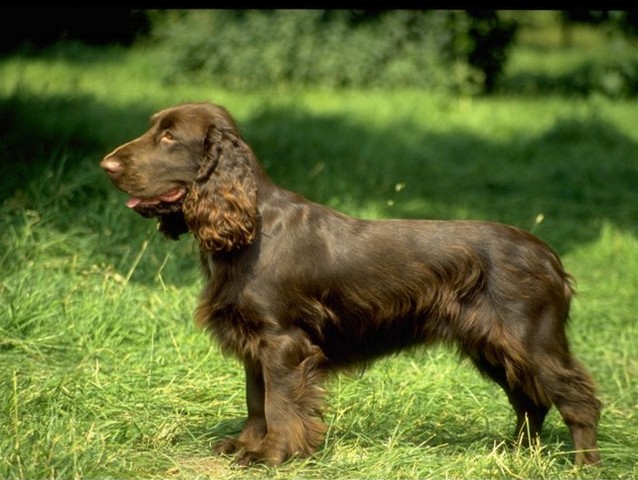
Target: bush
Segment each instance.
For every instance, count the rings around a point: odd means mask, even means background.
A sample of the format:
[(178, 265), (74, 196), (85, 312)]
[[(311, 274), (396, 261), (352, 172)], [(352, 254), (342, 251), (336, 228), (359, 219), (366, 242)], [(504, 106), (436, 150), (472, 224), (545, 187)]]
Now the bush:
[(396, 10), (380, 12), (337, 10), (252, 10), (246, 11), (214, 10), (182, 11), (159, 12), (153, 18), (152, 37), (166, 49), (167, 81), (176, 81), (184, 77), (211, 80), (224, 87), (249, 89), (284, 84), (318, 85), (332, 87), (406, 87), (492, 91), (506, 58), (506, 48), (513, 39), (514, 27), (501, 21), (496, 12), (475, 14), (465, 12)]

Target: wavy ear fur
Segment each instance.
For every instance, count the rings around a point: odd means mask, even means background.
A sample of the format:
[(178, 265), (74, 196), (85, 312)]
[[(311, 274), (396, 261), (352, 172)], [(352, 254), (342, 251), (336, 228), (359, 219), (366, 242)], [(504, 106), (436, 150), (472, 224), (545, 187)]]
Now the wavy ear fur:
[(232, 133), (213, 128), (207, 133), (205, 146), (207, 154), (196, 179), (184, 201), (183, 208), (184, 216), (189, 229), (199, 241), (202, 248), (214, 252), (230, 252), (239, 250), (253, 242), (256, 236), (258, 216), (257, 201), (257, 184), (250, 164), (251, 152), (241, 139)]

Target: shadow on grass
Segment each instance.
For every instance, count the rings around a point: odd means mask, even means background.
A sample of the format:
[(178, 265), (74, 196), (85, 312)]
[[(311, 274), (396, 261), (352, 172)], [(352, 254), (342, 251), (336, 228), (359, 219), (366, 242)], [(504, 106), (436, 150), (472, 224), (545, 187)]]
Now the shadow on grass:
[[(601, 225), (606, 221), (635, 233), (638, 215), (638, 169), (634, 163), (636, 144), (602, 118), (581, 119), (565, 118), (538, 136), (522, 134), (513, 142), (500, 142), (454, 128), (443, 133), (426, 130), (429, 126), (407, 122), (377, 129), (342, 116), (320, 116), (292, 108), (266, 108), (239, 122), (245, 136), (273, 179), (280, 185), (299, 192), (316, 202), (329, 204), (354, 215), (413, 218), (467, 218), (499, 221), (531, 229), (562, 253), (598, 237)], [(112, 235), (100, 235), (102, 256), (124, 275), (127, 267), (117, 262), (123, 243), (140, 242), (149, 230), (149, 222), (122, 207), (125, 195), (115, 190), (97, 165), (104, 154), (118, 145), (144, 132), (152, 109), (144, 103), (117, 109), (88, 97), (40, 97), (17, 94), (0, 100), (0, 201), (16, 208), (53, 209), (48, 226), (65, 231), (76, 226)], [(164, 280), (180, 285), (179, 270), (197, 263), (192, 247), (184, 248), (172, 247), (180, 268)], [(153, 274), (139, 273), (133, 281), (153, 281)], [(57, 202), (62, 192), (67, 200)]]
[[(458, 419), (441, 424), (436, 418), (426, 419), (420, 418), (415, 420), (412, 427), (398, 438), (393, 438), (396, 433), (393, 428), (383, 429), (372, 423), (368, 428), (348, 430), (347, 426), (335, 424), (324, 445), (318, 449), (315, 455), (329, 462), (332, 455), (332, 450), (335, 445), (344, 443), (358, 446), (363, 451), (369, 449), (378, 454), (380, 445), (387, 445), (397, 442), (401, 445), (422, 448), (424, 455), (434, 450), (460, 453), (467, 452), (469, 444), (475, 450), (487, 452), (496, 450), (513, 454), (518, 452), (531, 455), (536, 448), (520, 443), (513, 434), (514, 418), (513, 412), (511, 424), (503, 428), (498, 428), (498, 432), (487, 430), (478, 420), (469, 424)], [(189, 430), (188, 436), (198, 438), (210, 448), (210, 455), (232, 463), (233, 455), (226, 456), (215, 453), (212, 449), (218, 442), (230, 437), (236, 437), (245, 423), (246, 417), (238, 417), (230, 419), (224, 419), (216, 423), (213, 418), (203, 424), (192, 426)], [(558, 429), (548, 425), (540, 435), (540, 448), (553, 455), (560, 452), (568, 465), (572, 460), (572, 441), (567, 427), (561, 424)], [(383, 412), (385, 425), (398, 425), (407, 421), (393, 409), (388, 409)]]

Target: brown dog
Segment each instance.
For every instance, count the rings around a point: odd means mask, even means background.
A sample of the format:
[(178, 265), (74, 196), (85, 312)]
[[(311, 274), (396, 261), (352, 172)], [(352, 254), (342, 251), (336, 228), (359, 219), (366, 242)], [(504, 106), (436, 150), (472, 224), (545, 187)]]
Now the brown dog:
[(325, 429), (321, 419), (322, 393), (321, 382), (327, 372), (370, 362), (378, 357), (410, 347), (441, 342), (455, 344), (463, 355), (469, 357), (482, 374), (496, 382), (505, 391), (517, 417), (516, 434), (538, 435), (551, 404), (557, 407), (572, 436), (578, 465), (599, 463), (595, 431), (601, 409), (591, 377), (570, 353), (565, 332), (572, 292), (569, 278), (556, 254), (543, 241), (519, 229), (495, 223), (463, 221), (392, 220), (368, 221), (349, 217), (272, 184), (225, 108), (207, 103), (191, 103), (166, 109), (154, 115), (148, 132), (115, 150), (100, 162), (116, 186), (132, 196), (127, 205), (144, 216), (158, 218), (160, 230), (172, 239), (189, 230), (200, 242), (201, 260), (207, 280), (196, 314), (197, 322), (212, 332), (225, 352), (239, 358), (245, 366), (248, 419), (238, 438), (221, 441), (216, 450), (236, 454), (238, 464), (262, 462), (277, 466), (293, 455), (308, 455), (319, 446)]

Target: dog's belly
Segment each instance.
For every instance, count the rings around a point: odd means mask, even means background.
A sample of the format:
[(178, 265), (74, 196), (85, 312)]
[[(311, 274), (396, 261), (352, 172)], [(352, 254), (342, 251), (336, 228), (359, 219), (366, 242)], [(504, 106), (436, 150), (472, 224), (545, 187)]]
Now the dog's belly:
[[(336, 325), (326, 325), (323, 332), (323, 340), (316, 342), (332, 365), (339, 367), (345, 367), (355, 364), (365, 364), (383, 356), (389, 355), (419, 345), (426, 345), (435, 338), (428, 338), (424, 324), (428, 321), (427, 318), (405, 318), (401, 319), (395, 319), (383, 324), (373, 320), (359, 319), (354, 322), (343, 321)], [(356, 325), (361, 321), (366, 325)]]

